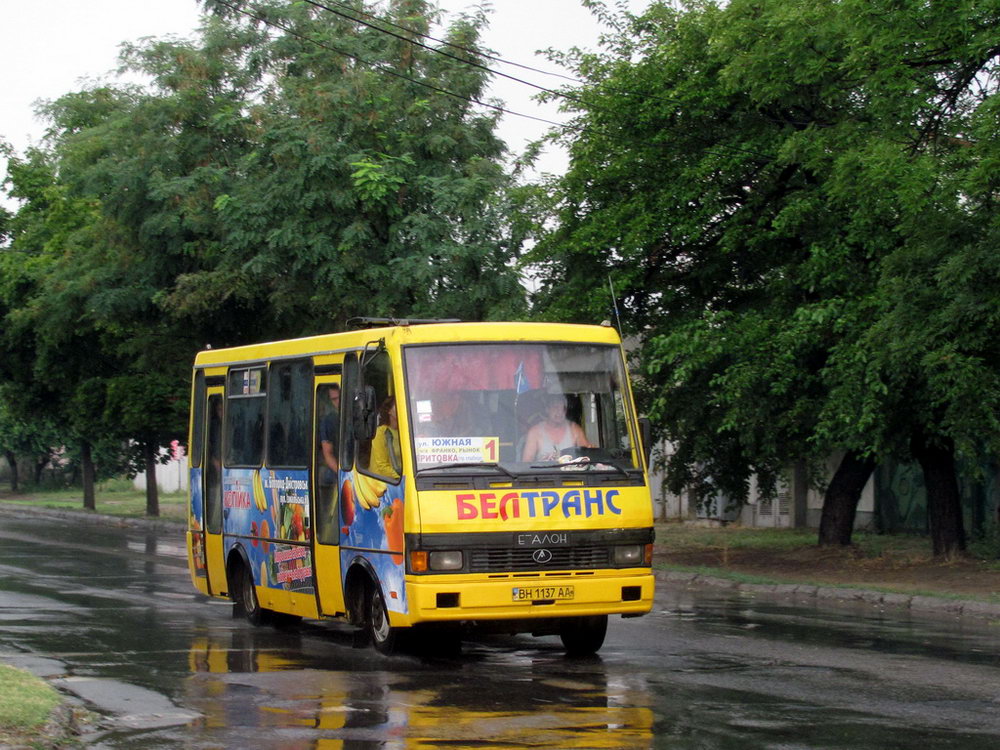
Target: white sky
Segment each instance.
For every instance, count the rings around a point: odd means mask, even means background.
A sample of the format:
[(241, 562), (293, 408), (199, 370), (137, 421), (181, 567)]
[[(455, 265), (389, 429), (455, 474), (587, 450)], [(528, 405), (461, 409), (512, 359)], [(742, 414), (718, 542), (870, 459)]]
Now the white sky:
[[(86, 82), (108, 77), (115, 68), (120, 43), (145, 37), (194, 36), (201, 9), (196, 0), (48, 0), (38, 3), (21, 0), (0, 0), (0, 94), (0, 136), (20, 152), (43, 137), (45, 124), (34, 117), (35, 104), (81, 88)], [(493, 0), (492, 19), (484, 40), (500, 57), (544, 70), (564, 72), (534, 52), (549, 47), (562, 50), (575, 46), (594, 48), (598, 32), (596, 20), (575, 0)], [(495, 78), (491, 94), (504, 100), (507, 109), (556, 121), (563, 121), (554, 104), (541, 105), (531, 99), (534, 89), (500, 78)], [(547, 124), (505, 115), (500, 133), (515, 153), (548, 130)], [(509, 67), (503, 72), (550, 87), (558, 85), (560, 80)], [(560, 153), (549, 152), (539, 164), (540, 171), (562, 172), (566, 162)], [(476, 0), (438, 0), (449, 15), (475, 6)], [(649, 0), (628, 0), (634, 11), (646, 6)], [(0, 179), (5, 166), (0, 159)]]

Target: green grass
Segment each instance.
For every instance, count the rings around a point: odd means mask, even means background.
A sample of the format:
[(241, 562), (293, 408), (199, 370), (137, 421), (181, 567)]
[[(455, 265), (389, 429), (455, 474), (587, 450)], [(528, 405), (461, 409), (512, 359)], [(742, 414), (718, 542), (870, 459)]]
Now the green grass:
[[(773, 529), (734, 526), (704, 527), (680, 523), (665, 523), (656, 526), (657, 546), (676, 557), (656, 562), (657, 569), (692, 573), (749, 584), (796, 584), (869, 590), (918, 596), (1000, 603), (996, 574), (1000, 566), (996, 556), (997, 538), (985, 538), (978, 548), (970, 544), (969, 555), (950, 560), (934, 558), (929, 537), (910, 534), (881, 535), (855, 531), (850, 548), (818, 548), (816, 529)], [(898, 578), (894, 578), (895, 571), (906, 571)], [(952, 588), (951, 583), (959, 584), (960, 591)]]
[[(145, 517), (146, 503), (145, 492), (133, 489), (130, 483), (118, 480), (99, 483), (95, 489), (95, 509), (98, 514), (137, 518)], [(0, 503), (57, 509), (76, 510), (83, 511), (83, 497), (80, 488), (59, 490), (40, 490), (14, 494), (7, 491), (0, 491)], [(179, 493), (160, 493), (159, 500), (160, 519), (183, 521), (185, 517), (187, 496), (185, 492)]]
[(25, 671), (0, 664), (0, 741), (3, 740), (3, 731), (25, 732), (37, 729), (46, 723), (52, 711), (60, 702), (60, 695), (44, 681)]
[(658, 524), (656, 528), (657, 542), (676, 550), (712, 548), (747, 549), (792, 549), (808, 545), (814, 545), (816, 541), (816, 530), (800, 529), (776, 529), (729, 526), (719, 527), (695, 527), (683, 524)]
[[(815, 547), (817, 543), (817, 531), (813, 529), (758, 528), (737, 526), (711, 527), (693, 527), (687, 524), (656, 524), (657, 543), (677, 551), (709, 549), (790, 551), (808, 547)], [(929, 544), (928, 538), (906, 534), (882, 535), (864, 532), (855, 532), (852, 537), (853, 546), (859, 556), (875, 558), (889, 556), (900, 558), (921, 558), (928, 556)]]

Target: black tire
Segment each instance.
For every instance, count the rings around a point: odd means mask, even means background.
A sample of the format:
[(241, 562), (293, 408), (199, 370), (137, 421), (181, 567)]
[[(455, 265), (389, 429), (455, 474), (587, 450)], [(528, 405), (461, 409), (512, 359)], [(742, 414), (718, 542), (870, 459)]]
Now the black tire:
[(399, 638), (399, 629), (392, 627), (389, 623), (388, 613), (380, 587), (377, 583), (373, 582), (368, 587), (365, 612), (365, 626), (369, 640), (377, 651), (385, 655), (391, 655), (396, 649)]
[(262, 624), (265, 620), (265, 611), (261, 606), (257, 597), (250, 569), (244, 564), (240, 563), (234, 573), (233, 599), (237, 614), (241, 614), (252, 625), (257, 626)]
[(567, 618), (560, 625), (560, 637), (567, 654), (571, 656), (587, 656), (595, 654), (602, 647), (606, 634), (608, 619), (607, 615), (597, 615)]

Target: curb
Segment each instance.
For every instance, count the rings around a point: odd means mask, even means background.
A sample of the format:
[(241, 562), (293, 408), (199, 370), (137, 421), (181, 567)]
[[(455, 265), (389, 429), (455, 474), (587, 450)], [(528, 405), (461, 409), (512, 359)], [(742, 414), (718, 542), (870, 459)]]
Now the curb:
[(788, 583), (762, 584), (743, 583), (731, 579), (691, 572), (654, 570), (655, 580), (677, 588), (698, 589), (713, 588), (735, 591), (749, 595), (767, 595), (804, 600), (815, 605), (855, 605), (860, 604), (884, 610), (889, 608), (912, 611), (916, 613), (967, 617), (990, 620), (1000, 619), (1000, 604), (975, 600), (967, 600), (921, 595), (914, 595), (834, 586)]
[[(97, 711), (87, 708), (78, 696), (59, 685), (58, 679), (50, 677), (41, 677), (61, 695), (61, 703), (54, 709), (48, 720), (34, 735), (25, 737), (24, 749), (35, 748), (55, 748), (75, 747), (89, 744), (87, 738), (114, 726), (112, 719)], [(0, 517), (23, 513), (26, 508), (30, 508), (32, 515), (69, 521), (91, 525), (115, 526), (123, 528), (143, 528), (154, 530), (183, 533), (186, 527), (183, 522), (167, 519), (122, 517), (98, 513), (84, 509), (58, 509), (6, 503), (0, 503)], [(12, 663), (7, 658), (4, 663)]]
[(0, 514), (6, 515), (23, 512), (29, 508), (32, 515), (73, 521), (88, 524), (124, 527), (147, 528), (155, 530), (185, 530), (185, 525), (183, 521), (155, 518), (138, 518), (101, 514), (84, 509), (59, 509), (7, 503), (0, 503)]

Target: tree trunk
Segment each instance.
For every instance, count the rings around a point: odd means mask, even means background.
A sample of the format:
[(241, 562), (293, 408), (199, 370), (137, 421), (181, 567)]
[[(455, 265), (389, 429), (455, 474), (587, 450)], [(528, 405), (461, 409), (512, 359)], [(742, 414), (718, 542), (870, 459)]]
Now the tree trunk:
[(853, 452), (848, 452), (843, 457), (825, 493), (818, 539), (820, 545), (839, 545), (846, 546), (851, 544), (857, 507), (863, 490), (875, 467), (875, 460), (870, 457), (863, 457)]
[(18, 475), (18, 464), (16, 454), (11, 451), (6, 451), (4, 453), (10, 468), (10, 477), (11, 491), (15, 493), (19, 492)]
[(81, 457), (83, 492), (83, 508), (91, 510), (96, 510), (95, 494), (95, 469), (92, 456), (91, 444), (84, 439), (81, 443)]
[(157, 460), (157, 449), (158, 445), (153, 441), (145, 441), (143, 445), (146, 479), (146, 516), (159, 517), (158, 486), (156, 474)]
[(966, 551), (966, 543), (962, 510), (955, 465), (953, 441), (949, 440), (931, 443), (922, 435), (913, 439), (913, 452), (922, 469), (926, 488), (928, 513), (934, 556), (949, 556)]
[(34, 462), (34, 481), (36, 488), (40, 485), (42, 480), (42, 476), (45, 468), (50, 462), (50, 456), (48, 455), (37, 457)]

